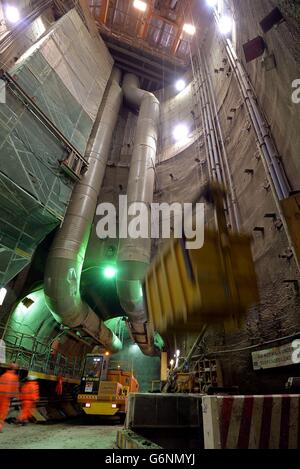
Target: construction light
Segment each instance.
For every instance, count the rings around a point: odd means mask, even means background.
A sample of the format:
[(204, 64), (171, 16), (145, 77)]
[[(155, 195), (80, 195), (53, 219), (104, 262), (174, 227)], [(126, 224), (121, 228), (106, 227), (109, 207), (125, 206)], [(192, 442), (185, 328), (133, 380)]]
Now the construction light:
[(215, 8), (217, 6), (218, 2), (218, 0), (206, 0), (207, 5), (212, 8)]
[(143, 12), (145, 12), (147, 8), (147, 3), (143, 2), (145, 1), (138, 0), (134, 0), (133, 5), (135, 8)]
[(174, 361), (172, 358), (170, 361), (170, 366), (173, 367), (175, 362)]
[(115, 267), (111, 266), (107, 266), (104, 270), (104, 275), (107, 279), (111, 279), (115, 278), (117, 273), (117, 269)]
[(176, 353), (176, 354), (177, 359), (180, 355), (180, 350), (177, 350)]
[(9, 5), (5, 7), (5, 16), (7, 20), (11, 23), (17, 23), (20, 19), (20, 14), (19, 10), (16, 7)]
[(116, 409), (117, 408), (117, 404), (112, 404), (112, 408)]
[(105, 353), (105, 356), (109, 356), (110, 354), (107, 350)]
[(183, 31), (190, 35), (194, 35), (196, 32), (196, 27), (191, 24), (186, 23), (183, 27)]
[(175, 85), (176, 90), (179, 92), (184, 90), (186, 86), (186, 82), (182, 79), (181, 79), (177, 80), (177, 81)]
[(174, 128), (173, 133), (173, 135), (174, 139), (178, 142), (186, 140), (188, 136), (188, 131), (189, 133), (188, 127), (184, 124), (179, 124)]
[(91, 404), (90, 403), (86, 403), (85, 406), (85, 407), (90, 408), (91, 406)]
[(2, 305), (7, 294), (7, 289), (3, 287), (3, 288), (0, 289), (0, 306)]
[(232, 31), (233, 27), (233, 22), (232, 18), (227, 15), (223, 15), (219, 20), (219, 29), (222, 34), (226, 35), (230, 33)]

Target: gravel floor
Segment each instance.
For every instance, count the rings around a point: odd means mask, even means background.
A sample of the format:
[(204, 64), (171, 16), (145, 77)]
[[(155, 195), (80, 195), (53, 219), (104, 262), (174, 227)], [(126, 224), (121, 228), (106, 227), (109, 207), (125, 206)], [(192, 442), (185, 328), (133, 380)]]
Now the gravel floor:
[(11, 424), (6, 424), (2, 433), (0, 433), (0, 449), (99, 449), (111, 449), (116, 447), (116, 435), (118, 429), (123, 428), (119, 425), (110, 425), (88, 424), (81, 420), (76, 421), (72, 420), (64, 423), (52, 424), (28, 424), (27, 426), (21, 427)]

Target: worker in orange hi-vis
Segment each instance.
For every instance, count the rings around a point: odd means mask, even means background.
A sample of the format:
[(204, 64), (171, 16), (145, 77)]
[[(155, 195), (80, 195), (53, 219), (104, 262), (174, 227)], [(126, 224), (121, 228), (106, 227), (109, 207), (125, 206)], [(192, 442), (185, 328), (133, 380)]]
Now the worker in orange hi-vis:
[(19, 424), (24, 425), (28, 422), (34, 411), (37, 403), (39, 399), (39, 385), (36, 378), (29, 376), (26, 381), (21, 388), (20, 394), (21, 404), (21, 410), (18, 419), (17, 419)]
[(18, 366), (14, 363), (10, 365), (8, 370), (3, 373), (0, 377), (0, 432), (2, 432), (5, 420), (6, 420), (9, 411), (11, 398), (18, 398), (19, 388), (19, 378), (17, 372)]

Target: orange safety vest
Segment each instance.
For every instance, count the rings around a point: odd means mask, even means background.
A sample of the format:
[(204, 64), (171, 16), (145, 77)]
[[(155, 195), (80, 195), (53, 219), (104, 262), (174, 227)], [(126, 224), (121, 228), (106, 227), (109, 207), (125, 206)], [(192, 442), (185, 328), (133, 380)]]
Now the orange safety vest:
[(56, 394), (60, 396), (63, 394), (63, 379), (61, 375), (60, 377), (59, 375), (58, 380), (55, 390)]
[(0, 399), (6, 398), (10, 399), (17, 396), (18, 394), (19, 380), (18, 376), (14, 370), (7, 370), (5, 373), (0, 376)]
[(39, 386), (37, 382), (35, 381), (28, 381), (22, 386), (21, 390), (20, 397), (22, 401), (38, 401), (39, 399)]

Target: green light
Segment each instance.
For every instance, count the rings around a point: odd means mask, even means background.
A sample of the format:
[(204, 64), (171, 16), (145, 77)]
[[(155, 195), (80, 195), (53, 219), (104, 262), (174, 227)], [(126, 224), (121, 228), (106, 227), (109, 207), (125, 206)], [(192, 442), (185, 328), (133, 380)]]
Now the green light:
[(107, 279), (111, 279), (115, 278), (117, 271), (117, 269), (115, 267), (109, 266), (104, 269), (104, 275)]

